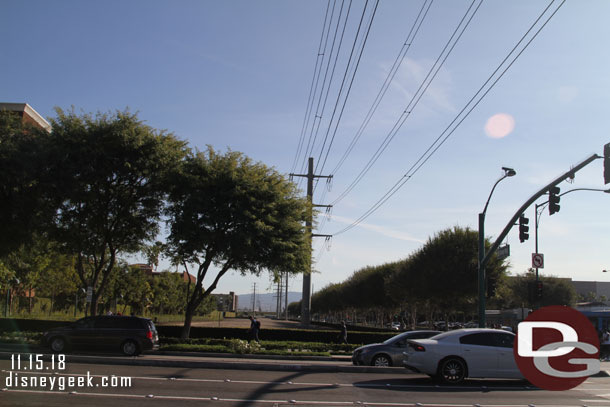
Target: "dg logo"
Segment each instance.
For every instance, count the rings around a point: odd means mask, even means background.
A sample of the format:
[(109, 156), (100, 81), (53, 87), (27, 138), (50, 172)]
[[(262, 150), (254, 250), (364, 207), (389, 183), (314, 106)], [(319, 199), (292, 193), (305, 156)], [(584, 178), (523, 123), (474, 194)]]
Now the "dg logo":
[(591, 322), (580, 312), (569, 307), (559, 306), (548, 306), (540, 309), (529, 315), (527, 319), (519, 324), (517, 336), (513, 351), (516, 363), (524, 377), (536, 386), (548, 390), (568, 390), (581, 384), (590, 376), (600, 371), (599, 350), (599, 341), (597, 333)]

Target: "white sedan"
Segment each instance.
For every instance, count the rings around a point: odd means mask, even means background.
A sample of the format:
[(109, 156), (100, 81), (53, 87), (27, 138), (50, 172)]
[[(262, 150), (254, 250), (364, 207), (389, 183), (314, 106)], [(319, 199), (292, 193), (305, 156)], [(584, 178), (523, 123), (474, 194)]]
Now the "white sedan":
[(501, 378), (524, 379), (514, 360), (513, 351), (514, 334), (503, 330), (479, 328), (455, 330), (443, 333), (428, 339), (409, 340), (407, 350), (404, 354), (403, 364), (408, 369), (438, 378), (448, 383), (459, 383), (467, 377), (476, 378)]

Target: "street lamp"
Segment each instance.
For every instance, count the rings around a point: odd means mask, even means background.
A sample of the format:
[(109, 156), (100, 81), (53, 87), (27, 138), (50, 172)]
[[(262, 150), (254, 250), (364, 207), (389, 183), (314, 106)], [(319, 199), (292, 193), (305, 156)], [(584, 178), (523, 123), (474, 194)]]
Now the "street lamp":
[(478, 288), (479, 300), (478, 315), (479, 327), (484, 328), (486, 324), (485, 306), (486, 296), (485, 281), (486, 283), (485, 268), (482, 264), (483, 260), (485, 257), (485, 238), (484, 229), (485, 215), (492, 195), (497, 185), (504, 179), (516, 175), (516, 171), (514, 169), (506, 167), (501, 167), (504, 172), (502, 177), (498, 179), (492, 188), (483, 210), (479, 215), (478, 220)]

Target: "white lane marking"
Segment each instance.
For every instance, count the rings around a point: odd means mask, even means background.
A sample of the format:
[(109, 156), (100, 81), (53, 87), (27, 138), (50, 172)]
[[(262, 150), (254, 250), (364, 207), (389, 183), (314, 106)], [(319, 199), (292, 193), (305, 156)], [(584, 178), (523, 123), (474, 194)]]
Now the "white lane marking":
[[(335, 406), (348, 405), (384, 406), (393, 407), (471, 407), (475, 404), (416, 403), (398, 403), (378, 402), (362, 401), (358, 402), (350, 401), (288, 400), (271, 400), (235, 399), (211, 397), (199, 397), (160, 395), (117, 394), (109, 393), (77, 392), (65, 392), (34, 390), (15, 390), (10, 389), (6, 390), (13, 393), (62, 395), (67, 397), (86, 396), (116, 398), (152, 398), (168, 400), (214, 401), (216, 402), (269, 404), (292, 405), (333, 405)], [(503, 404), (477, 404), (477, 406), (484, 407), (528, 407), (527, 404), (517, 404), (513, 405)], [(553, 407), (582, 407), (582, 405), (558, 405), (554, 404)], [(581, 400), (584, 402), (598, 402), (601, 400)], [(539, 406), (546, 406), (542, 404)]]
[[(384, 384), (370, 384), (364, 383), (360, 384), (346, 383), (328, 383), (306, 382), (278, 381), (264, 381), (244, 380), (222, 379), (205, 379), (187, 378), (143, 376), (127, 376), (134, 380), (166, 380), (192, 382), (213, 383), (248, 384), (266, 385), (271, 384), (276, 385), (330, 387), (345, 387), (368, 388), (385, 388), (389, 387), (400, 388), (435, 388), (442, 389), (451, 387), (446, 387), (435, 385), (420, 385)], [(483, 388), (487, 390), (520, 389), (526, 389), (531, 388), (528, 386), (466, 386), (458, 387), (462, 390), (479, 390)], [(24, 374), (29, 375), (49, 375), (72, 376), (87, 376), (87, 374), (50, 372), (25, 372), (19, 372), (20, 375)], [(89, 374), (90, 377), (102, 377), (119, 376), (114, 374), (110, 375), (97, 375)], [(600, 390), (607, 390), (607, 388), (599, 389)]]

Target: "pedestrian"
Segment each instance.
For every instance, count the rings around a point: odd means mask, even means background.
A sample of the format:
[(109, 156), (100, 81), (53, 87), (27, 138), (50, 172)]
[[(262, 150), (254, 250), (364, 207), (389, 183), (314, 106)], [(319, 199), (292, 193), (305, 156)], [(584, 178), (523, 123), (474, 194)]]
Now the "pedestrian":
[(341, 343), (348, 344), (347, 337), (347, 328), (344, 320), (341, 323), (341, 331), (339, 337), (339, 342)]
[(259, 343), (259, 339), (260, 323), (257, 319), (250, 315), (249, 318), (251, 322), (250, 328), (249, 331), (250, 336), (250, 340), (254, 340)]

